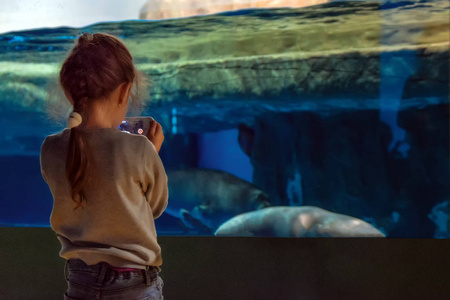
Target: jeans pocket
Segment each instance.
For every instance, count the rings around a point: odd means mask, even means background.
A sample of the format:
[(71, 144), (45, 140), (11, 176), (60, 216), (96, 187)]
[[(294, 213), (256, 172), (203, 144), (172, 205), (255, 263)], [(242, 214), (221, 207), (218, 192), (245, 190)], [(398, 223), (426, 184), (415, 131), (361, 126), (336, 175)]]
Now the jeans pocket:
[(163, 280), (158, 275), (157, 278), (153, 281), (151, 285), (146, 288), (146, 293), (148, 294), (144, 297), (140, 298), (137, 299), (140, 300), (163, 300), (162, 290), (164, 285)]
[(159, 275), (157, 278), (157, 288), (162, 294), (163, 286), (164, 288), (164, 283), (161, 277)]

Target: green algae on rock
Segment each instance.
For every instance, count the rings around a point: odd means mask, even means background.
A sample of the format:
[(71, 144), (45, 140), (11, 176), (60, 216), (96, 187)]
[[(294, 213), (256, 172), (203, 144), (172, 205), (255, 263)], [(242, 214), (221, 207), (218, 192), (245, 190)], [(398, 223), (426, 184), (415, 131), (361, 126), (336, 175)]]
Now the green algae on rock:
[[(384, 7), (377, 2), (344, 2), (335, 2), (303, 8), (260, 9), (189, 18), (158, 21), (134, 21), (96, 24), (82, 29), (70, 28), (45, 29), (8, 33), (0, 36), (0, 55), (2, 80), (0, 86), (4, 102), (7, 98), (13, 103), (37, 109), (43, 105), (46, 84), (55, 78), (58, 66), (70, 48), (76, 35), (84, 31), (113, 33), (122, 37), (132, 53), (138, 67), (146, 72), (154, 81), (149, 99), (164, 103), (174, 101), (179, 105), (202, 102), (212, 103), (218, 99), (225, 97), (243, 101), (247, 99), (260, 100), (275, 99), (276, 103), (299, 103), (316, 99), (334, 98), (374, 99), (378, 97), (380, 70), (380, 54), (391, 53), (400, 60), (405, 52), (417, 53), (418, 61), (411, 75), (410, 90), (405, 92), (408, 99), (421, 95), (444, 97), (448, 82), (448, 53), (449, 31), (448, 5), (447, 1), (431, 1), (425, 5), (419, 1), (410, 1)], [(14, 99), (19, 89), (22, 96), (18, 99)], [(339, 106), (341, 102), (337, 101), (333, 104)]]

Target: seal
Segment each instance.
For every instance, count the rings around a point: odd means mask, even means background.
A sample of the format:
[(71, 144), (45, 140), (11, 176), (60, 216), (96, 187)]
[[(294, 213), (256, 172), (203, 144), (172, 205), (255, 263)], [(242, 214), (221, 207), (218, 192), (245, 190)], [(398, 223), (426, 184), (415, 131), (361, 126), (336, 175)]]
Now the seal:
[(239, 214), (263, 208), (270, 206), (268, 195), (254, 185), (234, 175), (223, 171), (207, 169), (187, 169), (168, 172), (169, 202), (165, 212), (182, 220), (187, 228), (207, 231), (207, 228), (215, 230), (221, 224), (227, 220)]
[(383, 233), (365, 221), (346, 215), (334, 213), (317, 207), (311, 206), (289, 207), (291, 206), (274, 206), (238, 215), (227, 221), (219, 227), (215, 233), (216, 236), (253, 236), (286, 237), (386, 237)]

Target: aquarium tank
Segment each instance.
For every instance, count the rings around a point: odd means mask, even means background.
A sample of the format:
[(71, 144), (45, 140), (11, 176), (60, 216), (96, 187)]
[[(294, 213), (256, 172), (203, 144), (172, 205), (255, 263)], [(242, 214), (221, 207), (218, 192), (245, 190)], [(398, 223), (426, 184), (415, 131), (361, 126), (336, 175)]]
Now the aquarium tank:
[[(52, 103), (49, 94), (57, 81), (58, 69), (79, 35), (84, 32), (103, 32), (119, 36), (130, 50), (137, 68), (143, 71), (152, 82), (142, 116), (153, 116), (162, 126), (166, 137), (160, 153), (169, 178), (169, 204), (165, 212), (156, 222), (158, 235), (332, 237), (449, 238), (449, 22), (450, 6), (448, 0), (336, 1), (200, 1), (141, 1), (132, 16), (120, 19), (103, 14), (89, 24), (45, 25), (31, 22), (28, 28), (16, 29), (4, 26), (0, 35), (0, 205), (0, 227), (48, 227), (53, 198), (40, 173), (40, 146), (46, 136), (64, 129), (70, 108), (67, 103)], [(100, 2), (110, 10), (122, 11), (132, 6), (126, 1)], [(48, 107), (59, 107), (59, 118), (50, 115)], [(85, 8), (70, 14), (83, 21)], [(55, 0), (37, 4), (46, 7), (60, 2)], [(4, 20), (9, 11), (3, 8), (1, 25)], [(11, 10), (20, 4), (2, 4)], [(28, 7), (30, 13), (43, 7)]]

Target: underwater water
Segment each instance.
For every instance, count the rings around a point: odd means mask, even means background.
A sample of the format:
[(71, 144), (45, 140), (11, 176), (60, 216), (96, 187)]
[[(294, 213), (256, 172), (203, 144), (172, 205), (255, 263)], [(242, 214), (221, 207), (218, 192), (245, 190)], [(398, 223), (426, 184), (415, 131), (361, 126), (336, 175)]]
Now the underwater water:
[(448, 238), (449, 188), (449, 5), (447, 0), (423, 1), (340, 1), (304, 8), (259, 9), (159, 21), (127, 21), (95, 24), (84, 28), (65, 27), (5, 33), (0, 35), (0, 155), (2, 173), (0, 180), (0, 226), (48, 226), (53, 199), (40, 173), (39, 162), (40, 146), (45, 136), (64, 129), (64, 112), (59, 123), (47, 116), (47, 90), (57, 77), (58, 68), (80, 32), (106, 32), (120, 36), (128, 47), (138, 68), (146, 73), (153, 82), (144, 115), (153, 116), (163, 127), (166, 138), (160, 154), (168, 172), (170, 196), (168, 209), (156, 223), (159, 235), (211, 235), (217, 231), (217, 235), (286, 236), (377, 236), (379, 232), (389, 237)]

